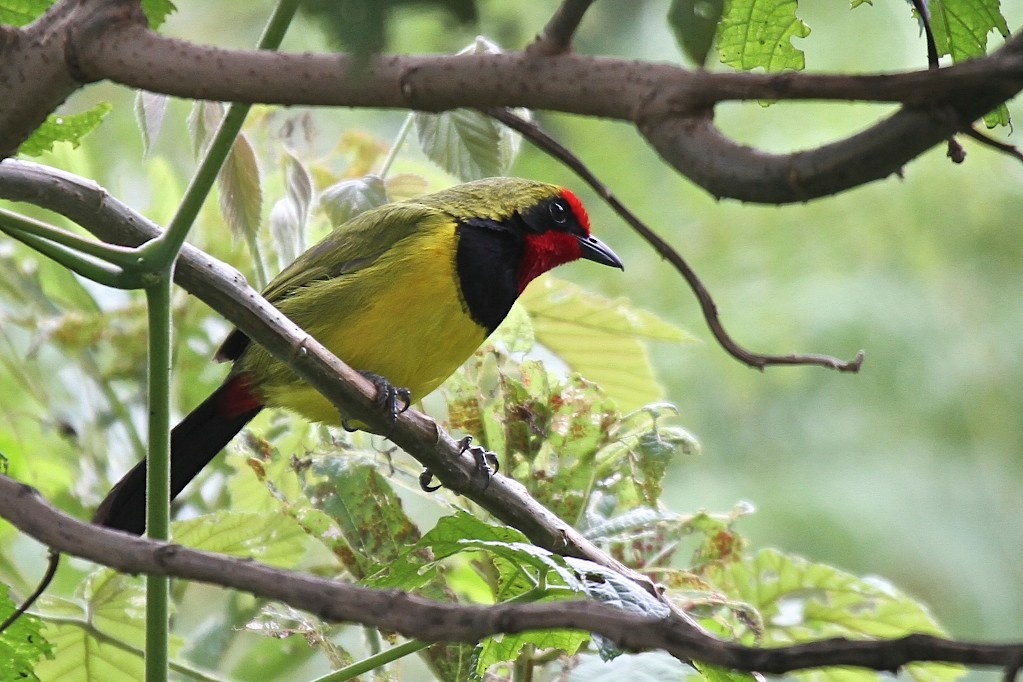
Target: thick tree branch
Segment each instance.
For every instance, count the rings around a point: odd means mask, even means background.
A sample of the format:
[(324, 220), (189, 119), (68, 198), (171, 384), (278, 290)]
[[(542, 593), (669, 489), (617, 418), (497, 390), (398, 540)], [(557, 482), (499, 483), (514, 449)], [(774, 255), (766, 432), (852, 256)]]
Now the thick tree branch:
[(496, 606), (465, 605), (436, 602), (398, 591), (381, 591), (270, 567), (251, 560), (208, 553), (128, 535), (81, 522), (57, 511), (32, 488), (0, 475), (0, 514), (28, 535), (56, 549), (126, 572), (165, 575), (243, 590), (267, 598), (279, 600), (328, 620), (363, 623), (425, 641), (476, 642), (492, 634), (554, 628), (577, 628), (601, 634), (628, 650), (662, 649), (684, 660), (696, 660), (735, 669), (778, 674), (807, 668), (838, 665), (863, 667), (892, 672), (913, 661), (936, 661), (1012, 669), (1023, 657), (1023, 644), (987, 644), (959, 642), (926, 635), (912, 635), (898, 640), (862, 641), (834, 639), (770, 649), (753, 648), (712, 638), (675, 614), (662, 618), (628, 612), (600, 603), (584, 600)]
[[(522, 531), (535, 544), (558, 554), (587, 559), (628, 576), (660, 599), (662, 590), (649, 579), (608, 556), (565, 522), (530, 497), (522, 484), (497, 474), (485, 489), (471, 454), (462, 454), (458, 443), (428, 416), (410, 409), (400, 416), (392, 429), (378, 409), (372, 408), (375, 390), (372, 384), (337, 358), (278, 311), (247, 284), (243, 276), (229, 266), (186, 244), (175, 268), (175, 282), (217, 311), (284, 362), (348, 415), (388, 434), (388, 438), (432, 471), (445, 486), (473, 500), (503, 522)], [(104, 191), (91, 181), (34, 163), (7, 159), (0, 163), (0, 198), (28, 202), (65, 215), (106, 242), (135, 247), (159, 234), (160, 228)]]
[[(541, 50), (484, 55), (438, 56), (385, 55), (372, 60), (367, 70), (357, 70), (350, 56), (331, 54), (286, 54), (213, 48), (164, 37), (149, 31), (123, 0), (85, 0), (59, 3), (38, 23), (20, 32), (8, 31), (0, 55), (0, 100), (28, 102), (0, 113), (0, 156), (9, 155), (39, 121), (40, 113), (53, 108), (81, 82), (106, 79), (134, 87), (188, 98), (292, 104), (405, 108), (435, 111), (467, 106), (478, 108), (521, 106), (633, 121), (666, 161), (716, 196), (769, 203), (795, 202), (834, 193), (899, 171), (906, 162), (960, 130), (1023, 88), (1023, 37), (1017, 35), (990, 56), (939, 70), (869, 76), (692, 72), (672, 65), (580, 56), (569, 52), (546, 57)], [(781, 155), (766, 154), (731, 141), (714, 127), (711, 115), (714, 104), (723, 100), (782, 100), (813, 99), (889, 101), (904, 104), (900, 112), (862, 132), (820, 148)], [(564, 3), (565, 19), (555, 21), (556, 34), (566, 38), (584, 3)], [(41, 32), (46, 25), (52, 28), (45, 59), (31, 56), (40, 48), (25, 39)], [(18, 89), (20, 79), (37, 77), (37, 72), (55, 84), (39, 91)]]

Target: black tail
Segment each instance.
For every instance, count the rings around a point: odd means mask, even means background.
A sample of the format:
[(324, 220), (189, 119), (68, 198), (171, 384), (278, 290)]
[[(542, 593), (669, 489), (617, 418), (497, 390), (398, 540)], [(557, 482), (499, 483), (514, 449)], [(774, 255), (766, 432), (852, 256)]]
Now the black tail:
[[(237, 377), (231, 377), (171, 430), (171, 499), (175, 498), (181, 491), (230, 441), (263, 407), (257, 406), (234, 416), (225, 416), (226, 394), (238, 388), (233, 382)], [(144, 458), (114, 485), (93, 516), (93, 523), (139, 535), (143, 534), (145, 527), (145, 493), (147, 470), (147, 462)]]

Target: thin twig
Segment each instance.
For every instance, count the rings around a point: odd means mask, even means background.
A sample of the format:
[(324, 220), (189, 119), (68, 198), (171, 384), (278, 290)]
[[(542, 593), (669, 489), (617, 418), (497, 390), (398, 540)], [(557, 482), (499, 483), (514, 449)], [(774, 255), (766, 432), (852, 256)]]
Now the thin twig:
[(986, 146), (990, 147), (1007, 154), (1023, 162), (1023, 153), (1015, 146), (990, 137), (981, 131), (973, 127), (969, 127), (961, 131), (966, 135)]
[(669, 244), (646, 225), (617, 199), (608, 187), (601, 182), (578, 157), (532, 122), (524, 119), (506, 109), (493, 108), (484, 112), (522, 134), (533, 143), (568, 166), (605, 200), (608, 205), (653, 247), (661, 257), (670, 262), (686, 281), (697, 298), (707, 324), (715, 338), (728, 353), (745, 364), (758, 369), (771, 365), (818, 365), (844, 372), (858, 372), (864, 358), (863, 351), (858, 352), (852, 360), (844, 361), (828, 355), (808, 354), (770, 355), (754, 353), (744, 348), (731, 337), (720, 322), (716, 305), (711, 295), (700, 279), (680, 254)]
[(20, 618), (34, 604), (47, 588), (51, 582), (59, 566), (60, 553), (52, 548), (49, 550), (49, 557), (46, 572), (35, 589), (0, 625), (0, 633), (7, 629), (10, 625)]
[[(925, 0), (910, 0), (919, 18), (924, 31), (927, 48), (928, 69), (933, 70), (939, 70), (939, 55), (930, 20), (930, 13)], [(953, 163), (960, 164), (964, 162), (966, 157), (966, 151), (954, 136), (947, 138), (947, 156)]]
[(571, 50), (571, 40), (580, 23), (583, 16), (593, 0), (564, 0), (536, 40), (527, 50), (549, 56), (563, 53)]
[(910, 0), (919, 17), (924, 31), (927, 47), (927, 53), (929, 69), (939, 69), (939, 56), (935, 39), (930, 22), (930, 14), (928, 9), (924, 0)]

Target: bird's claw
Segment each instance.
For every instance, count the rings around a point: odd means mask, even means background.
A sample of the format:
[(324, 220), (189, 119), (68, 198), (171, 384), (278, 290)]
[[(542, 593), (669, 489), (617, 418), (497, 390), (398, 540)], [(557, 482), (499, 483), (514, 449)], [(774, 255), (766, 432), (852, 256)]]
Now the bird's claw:
[[(380, 409), (386, 411), (393, 426), (399, 415), (407, 411), (411, 407), (412, 398), (410, 390), (405, 387), (396, 387), (381, 375), (367, 371), (359, 371), (360, 374), (373, 383), (377, 390), (376, 397), (374, 403)], [(346, 417), (342, 414), (341, 425), (347, 432), (353, 432), (361, 429), (352, 426)]]
[[(484, 476), (482, 490), (486, 490), (491, 482), (493, 475), (499, 471), (499, 460), (496, 454), (479, 446), (471, 446), (472, 436), (465, 436), (459, 442), (460, 447), (459, 455), (468, 451), (473, 457), (476, 463), (476, 471)], [(426, 492), (434, 492), (440, 488), (443, 484), (431, 485), (434, 476), (429, 468), (424, 468), (419, 477), (420, 486)]]
[(429, 468), (424, 468), (419, 477), (419, 482), (422, 490), (425, 492), (431, 493), (443, 487), (442, 484), (431, 485), (434, 475)]

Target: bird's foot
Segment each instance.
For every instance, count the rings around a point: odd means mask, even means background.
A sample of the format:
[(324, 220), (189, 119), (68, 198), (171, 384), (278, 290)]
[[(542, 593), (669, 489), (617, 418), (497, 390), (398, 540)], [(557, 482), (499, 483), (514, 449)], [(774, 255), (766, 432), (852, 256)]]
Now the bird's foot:
[[(483, 482), (482, 491), (487, 489), (494, 474), (499, 471), (499, 460), (496, 454), (479, 446), (471, 446), (472, 436), (465, 436), (459, 442), (460, 447), (459, 455), (467, 451), (474, 456), (476, 464), (476, 471), (483, 476)], [(434, 474), (425, 467), (419, 478), (421, 488), (426, 492), (433, 492), (440, 488), (442, 484), (432, 485)]]
[[(374, 403), (377, 408), (386, 412), (389, 417), (392, 426), (396, 422), (398, 415), (408, 410), (411, 405), (411, 393), (408, 388), (395, 386), (383, 376), (372, 372), (359, 370), (360, 374), (373, 383), (377, 391)], [(342, 426), (346, 431), (353, 432), (361, 429), (351, 426), (346, 417), (342, 416), (341, 422)]]

